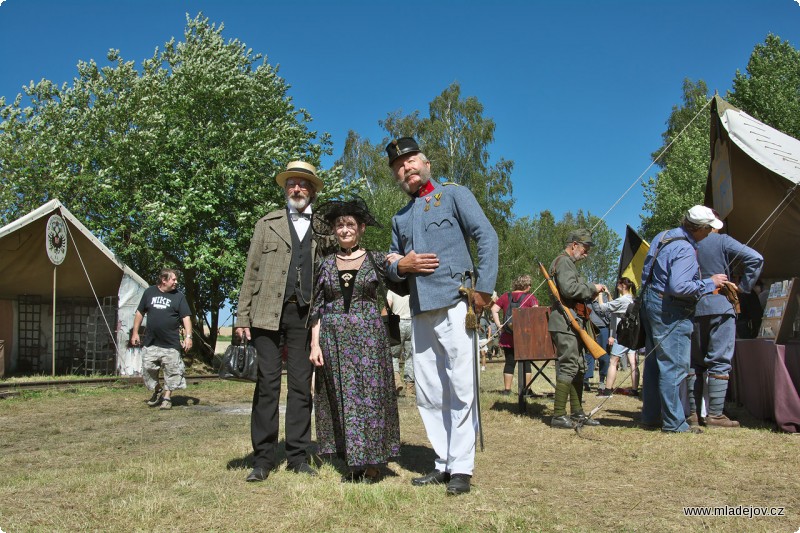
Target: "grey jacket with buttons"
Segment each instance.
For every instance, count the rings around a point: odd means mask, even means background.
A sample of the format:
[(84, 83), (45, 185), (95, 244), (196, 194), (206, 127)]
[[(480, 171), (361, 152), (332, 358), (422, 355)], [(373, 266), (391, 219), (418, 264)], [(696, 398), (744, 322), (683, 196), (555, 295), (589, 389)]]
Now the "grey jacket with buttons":
[[(439, 265), (432, 274), (411, 274), (407, 276), (409, 283), (411, 314), (416, 315), (423, 312), (452, 306), (462, 298), (458, 291), (462, 283), (462, 275), (467, 271), (477, 271), (477, 291), (491, 294), (495, 286), (498, 269), (498, 240), (497, 235), (474, 196), (467, 188), (453, 184), (443, 185), (435, 184), (435, 189), (425, 196), (413, 199), (392, 218), (392, 243), (389, 251), (405, 255), (410, 252), (438, 254)], [(397, 273), (398, 261), (388, 267), (388, 276), (393, 282), (405, 279)], [(477, 268), (473, 263), (469, 245), (471, 240), (476, 241), (478, 259)]]

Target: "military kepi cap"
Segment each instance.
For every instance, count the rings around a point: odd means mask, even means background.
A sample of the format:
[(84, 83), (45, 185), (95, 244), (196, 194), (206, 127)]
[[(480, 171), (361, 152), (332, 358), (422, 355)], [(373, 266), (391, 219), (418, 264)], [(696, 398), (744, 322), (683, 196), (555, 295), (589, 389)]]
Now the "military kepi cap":
[(388, 161), (389, 167), (399, 157), (408, 153), (417, 153), (421, 151), (416, 141), (410, 137), (401, 137), (403, 138), (396, 139), (390, 142), (386, 147), (386, 151), (388, 155)]
[(568, 244), (573, 242), (577, 242), (589, 246), (593, 246), (594, 244), (592, 241), (592, 236), (591, 232), (587, 229), (581, 228), (573, 231), (569, 234), (566, 243)]

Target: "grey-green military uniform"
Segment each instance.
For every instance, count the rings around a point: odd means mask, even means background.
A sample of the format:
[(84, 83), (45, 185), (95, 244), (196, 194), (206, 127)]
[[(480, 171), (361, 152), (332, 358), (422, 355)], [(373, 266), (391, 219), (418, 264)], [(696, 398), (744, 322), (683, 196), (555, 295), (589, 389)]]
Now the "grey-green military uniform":
[[(557, 353), (556, 374), (557, 381), (571, 382), (578, 375), (582, 377), (586, 370), (586, 366), (577, 335), (572, 329), (563, 313), (555, 308), (555, 301), (553, 310), (550, 314), (548, 325), (548, 330), (555, 344)], [(576, 303), (592, 299), (597, 293), (595, 285), (586, 281), (576, 267), (575, 263), (569, 255), (562, 253), (553, 262), (550, 268), (550, 274), (557, 286), (563, 303), (567, 306), (583, 328), (586, 321), (578, 316), (574, 307)]]

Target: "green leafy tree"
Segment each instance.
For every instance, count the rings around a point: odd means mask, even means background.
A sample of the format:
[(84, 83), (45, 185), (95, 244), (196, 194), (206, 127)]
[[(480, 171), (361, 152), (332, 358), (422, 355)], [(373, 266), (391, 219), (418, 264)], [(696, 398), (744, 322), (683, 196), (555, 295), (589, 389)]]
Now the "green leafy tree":
[(368, 139), (361, 138), (356, 132), (350, 131), (346, 140), (342, 157), (337, 162), (345, 182), (363, 197), (372, 214), (382, 227), (368, 229), (364, 237), (364, 245), (370, 249), (388, 251), (391, 243), (391, 220), (394, 214), (407, 204), (409, 199), (397, 186), (388, 165), (383, 146), (370, 143)]
[(567, 212), (558, 222), (550, 211), (546, 210), (533, 217), (524, 217), (513, 221), (507, 234), (501, 241), (498, 282), (496, 290), (499, 295), (509, 290), (514, 279), (522, 274), (529, 274), (532, 278), (534, 292), (542, 305), (550, 305), (550, 292), (538, 267), (538, 261), (548, 269), (554, 258), (564, 251), (569, 233), (578, 228), (593, 229), (593, 240), (595, 244), (587, 259), (578, 263), (578, 268), (591, 282), (613, 284), (616, 278), (621, 241), (618, 235), (596, 216), (580, 211), (576, 213)]
[(787, 41), (782, 41), (780, 37), (770, 33), (763, 44), (756, 44), (748, 63), (746, 74), (737, 70), (733, 83), (733, 91), (727, 93), (728, 101), (763, 122), (795, 138), (800, 138), (800, 52)]
[[(162, 266), (179, 267), (195, 325), (198, 350), (209, 356), (216, 340), (220, 309), (228, 298), (236, 298), (251, 234), (257, 218), (284, 203), (283, 193), (272, 180), (292, 159), (303, 159), (318, 165), (321, 155), (330, 153), (330, 136), (309, 130), (310, 113), (294, 107), (286, 83), (271, 64), (237, 40), (224, 41), (221, 26), (216, 27), (200, 14), (187, 22), (182, 42), (171, 40), (142, 64), (141, 72), (114, 49), (108, 53), (109, 66), (99, 67), (94, 61), (80, 62), (74, 83), (60, 87), (45, 79), (24, 89), (31, 104), (23, 108), (21, 94), (11, 105), (0, 104), (0, 215), (5, 223), (53, 198), (59, 198), (115, 253), (144, 277), (152, 279)], [(347, 187), (337, 169), (322, 173), (328, 195), (337, 196)], [(200, 325), (209, 327), (207, 336)]]
[[(708, 90), (703, 80), (696, 83), (684, 80), (683, 105), (674, 107), (667, 124), (662, 149), (675, 141), (658, 162), (661, 169), (657, 175), (644, 184), (644, 212), (640, 232), (645, 239), (652, 239), (658, 232), (678, 224), (688, 207), (703, 202), (709, 163), (708, 116), (702, 116), (695, 119), (682, 135), (678, 136), (708, 101)], [(778, 36), (769, 33), (764, 43), (756, 45), (748, 62), (746, 75), (737, 69), (733, 82), (733, 90), (727, 93), (728, 101), (758, 119), (796, 138), (800, 138), (800, 52)]]
[(508, 229), (498, 234), (499, 240), (498, 276), (495, 289), (498, 294), (510, 290), (513, 280), (524, 274), (534, 275), (537, 256), (536, 245), (540, 243), (537, 237), (540, 225), (539, 217), (526, 217), (515, 219), (510, 222)]
[(651, 178), (643, 184), (645, 200), (643, 210), (649, 214), (641, 215), (640, 233), (645, 239), (649, 240), (661, 231), (677, 225), (688, 208), (693, 205), (703, 203), (708, 166), (710, 162), (708, 132), (709, 115), (700, 112), (709, 101), (707, 86), (702, 80), (694, 83), (687, 79), (683, 85), (683, 106), (673, 106), (672, 112), (667, 122), (667, 130), (662, 134), (663, 146), (651, 155), (654, 159), (660, 156), (656, 163), (661, 169), (655, 177)]
[(483, 106), (475, 97), (461, 98), (460, 86), (456, 82), (431, 102), (428, 117), (421, 117), (419, 110), (406, 115), (399, 111), (389, 113), (386, 119), (379, 122), (388, 135), (376, 145), (351, 130), (348, 135), (342, 156), (336, 163), (341, 169), (343, 178), (347, 184), (358, 188), (374, 215), (383, 225), (383, 229), (370, 229), (365, 236), (365, 243), (374, 249), (387, 250), (391, 240), (391, 217), (408, 202), (408, 198), (397, 186), (387, 162), (384, 148), (390, 139), (406, 136), (414, 137), (431, 161), (433, 176), (443, 182), (452, 182), (469, 187), (502, 239), (507, 232), (512, 215), (513, 200), (510, 176), (514, 163), (501, 158), (496, 164), (490, 164), (489, 147), (494, 139), (494, 121), (483, 117)]
[(513, 186), (510, 178), (514, 162), (501, 158), (491, 165), (489, 148), (494, 140), (495, 123), (492, 119), (483, 117), (483, 106), (476, 97), (462, 98), (460, 85), (454, 82), (430, 103), (428, 117), (421, 118), (418, 110), (405, 117), (398, 112), (390, 114), (381, 124), (391, 138), (414, 136), (431, 162), (433, 175), (445, 182), (452, 182), (468, 187), (475, 196), (490, 221), (498, 231), (507, 228), (513, 206)]

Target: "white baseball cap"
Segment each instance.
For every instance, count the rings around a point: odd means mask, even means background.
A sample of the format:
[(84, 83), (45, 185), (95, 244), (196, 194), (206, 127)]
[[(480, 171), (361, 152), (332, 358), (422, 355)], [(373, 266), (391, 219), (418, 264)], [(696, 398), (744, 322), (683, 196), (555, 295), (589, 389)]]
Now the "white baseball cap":
[(699, 225), (709, 226), (718, 230), (723, 227), (723, 223), (715, 215), (711, 208), (701, 205), (696, 205), (689, 209), (686, 215), (686, 219), (690, 222)]

